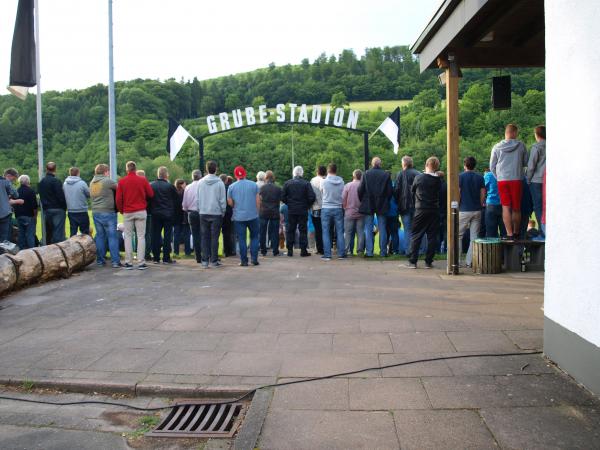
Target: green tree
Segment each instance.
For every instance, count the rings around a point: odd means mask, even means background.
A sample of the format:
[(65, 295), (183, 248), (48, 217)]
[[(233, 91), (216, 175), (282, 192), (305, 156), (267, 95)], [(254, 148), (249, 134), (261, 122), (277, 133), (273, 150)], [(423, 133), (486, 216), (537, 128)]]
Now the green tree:
[(338, 93), (333, 94), (331, 98), (331, 106), (334, 108), (343, 108), (349, 105), (347, 98), (344, 92), (336, 92)]

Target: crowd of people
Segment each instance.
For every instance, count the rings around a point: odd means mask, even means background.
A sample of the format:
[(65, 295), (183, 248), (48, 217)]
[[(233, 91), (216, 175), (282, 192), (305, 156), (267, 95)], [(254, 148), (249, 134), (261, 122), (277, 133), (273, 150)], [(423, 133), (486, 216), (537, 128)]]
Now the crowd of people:
[[(208, 161), (204, 177), (200, 170), (193, 171), (191, 184), (179, 178), (171, 184), (166, 166), (158, 168), (156, 180), (150, 182), (132, 160), (126, 163), (126, 174), (118, 182), (110, 178), (108, 164), (98, 164), (89, 185), (81, 178), (79, 168), (72, 167), (63, 183), (56, 176), (57, 164), (49, 162), (37, 189), (44, 214), (47, 243), (56, 243), (65, 240), (65, 223), (68, 216), (70, 235), (92, 233), (88, 211), (90, 203), (97, 248), (97, 265), (104, 266), (108, 252), (113, 268), (146, 269), (149, 260), (157, 264), (175, 264), (172, 253), (179, 254), (182, 244), (186, 255), (194, 254), (196, 261), (205, 268), (217, 268), (222, 265), (218, 252), (221, 235), (225, 258), (239, 254), (241, 266), (259, 265), (259, 254), (292, 257), (297, 248), (301, 257), (309, 257), (309, 233), (313, 235), (316, 252), (325, 261), (332, 260), (334, 247), (340, 260), (357, 253), (367, 258), (374, 257), (375, 239), (378, 235), (380, 257), (403, 253), (410, 259), (405, 267), (416, 268), (419, 255), (425, 253), (425, 268), (431, 268), (435, 254), (446, 248), (447, 188), (439, 160), (433, 156), (427, 159), (424, 172), (416, 171), (411, 156), (403, 156), (401, 171), (395, 176), (383, 169), (380, 157), (373, 158), (368, 171), (355, 170), (348, 184), (337, 174), (337, 165), (319, 166), (311, 180), (305, 179), (303, 167), (295, 166), (291, 179), (279, 186), (272, 171), (258, 172), (256, 182), (249, 180), (244, 166), (235, 167), (233, 177), (218, 173), (217, 162)], [(468, 241), (484, 236), (511, 240), (534, 236), (545, 239), (545, 126), (535, 127), (536, 142), (529, 153), (518, 137), (518, 128), (510, 123), (505, 129), (505, 138), (492, 149), (489, 167), (482, 176), (475, 171), (477, 162), (471, 155), (464, 159), (464, 172), (459, 175), (459, 243), (467, 248), (465, 265), (471, 265), (471, 247)], [(27, 174), (19, 176), (15, 169), (7, 169), (0, 179), (0, 241), (10, 240), (13, 212), (18, 229), (19, 248), (29, 248), (39, 244), (35, 233), (38, 201)], [(535, 222), (525, 220), (534, 211), (541, 229), (535, 229)], [(123, 223), (118, 223), (118, 213), (122, 214)], [(125, 260), (121, 261), (120, 250), (125, 252)]]

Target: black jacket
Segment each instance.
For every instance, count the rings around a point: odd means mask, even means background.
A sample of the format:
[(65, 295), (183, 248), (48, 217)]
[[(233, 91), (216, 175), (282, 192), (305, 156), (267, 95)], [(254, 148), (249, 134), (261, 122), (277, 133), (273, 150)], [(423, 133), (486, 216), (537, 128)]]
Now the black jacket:
[(415, 207), (414, 205), (411, 187), (415, 178), (420, 172), (413, 168), (409, 168), (398, 173), (395, 186), (394, 194), (398, 207), (399, 214), (406, 214)]
[(358, 211), (362, 214), (367, 215), (371, 215), (376, 214), (381, 215), (385, 215), (389, 208), (389, 200), (393, 193), (393, 189), (390, 175), (380, 168), (372, 168), (363, 174), (358, 190), (358, 196), (361, 203)]
[(42, 206), (44, 210), (53, 209), (62, 209), (66, 211), (67, 207), (62, 184), (52, 173), (47, 173), (45, 177), (39, 182), (38, 189)]
[(412, 184), (412, 192), (414, 197), (415, 210), (439, 210), (441, 184), (441, 180), (438, 176), (422, 173), (415, 178)]
[(20, 199), (24, 200), (24, 205), (14, 205), (13, 208), (16, 217), (34, 217), (34, 213), (38, 208), (38, 204), (35, 192), (32, 188), (26, 185), (21, 185), (17, 190)]
[(151, 213), (153, 216), (176, 219), (176, 207), (179, 202), (179, 197), (176, 188), (166, 180), (162, 179), (157, 179), (150, 184), (154, 192), (154, 196), (151, 200), (150, 206)]
[(259, 193), (261, 200), (261, 202), (259, 214), (260, 218), (267, 219), (279, 219), (280, 215), (279, 210), (282, 193), (282, 189), (278, 186), (271, 182), (268, 182), (261, 187)]
[(300, 177), (294, 177), (293, 179), (286, 181), (283, 188), (282, 197), (282, 202), (288, 205), (288, 214), (305, 214), (316, 199), (316, 196), (310, 183)]

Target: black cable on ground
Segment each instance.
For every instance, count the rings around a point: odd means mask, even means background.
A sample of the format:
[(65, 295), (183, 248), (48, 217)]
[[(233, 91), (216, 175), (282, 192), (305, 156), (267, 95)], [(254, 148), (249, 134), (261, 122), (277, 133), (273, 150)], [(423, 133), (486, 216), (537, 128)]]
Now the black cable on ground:
[[(212, 402), (216, 404), (230, 404), (238, 402), (246, 398), (261, 389), (277, 387), (322, 380), (352, 375), (373, 370), (377, 370), (398, 367), (415, 364), (446, 360), (471, 358), (486, 357), (495, 357), (518, 356), (543, 354), (540, 350), (534, 352), (521, 352), (494, 354), (474, 354), (439, 357), (408, 361), (381, 366), (373, 367), (318, 377), (308, 378), (273, 384), (260, 386), (247, 392), (243, 395), (235, 399), (218, 402)], [(117, 402), (88, 400), (67, 402), (56, 402), (5, 396), (0, 396), (0, 400), (8, 400), (50, 405), (61, 406), (96, 404), (122, 407), (139, 411), (158, 411), (173, 408), (174, 405), (150, 408), (144, 408)], [(177, 406), (191, 406), (195, 404), (182, 403), (178, 403)]]

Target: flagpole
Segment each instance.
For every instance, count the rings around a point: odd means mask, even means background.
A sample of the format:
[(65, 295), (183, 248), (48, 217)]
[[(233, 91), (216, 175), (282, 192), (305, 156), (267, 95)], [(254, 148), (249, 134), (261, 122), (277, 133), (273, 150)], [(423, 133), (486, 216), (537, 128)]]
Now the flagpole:
[(108, 11), (109, 33), (109, 75), (108, 98), (109, 134), (109, 159), (110, 175), (112, 179), (116, 181), (117, 177), (116, 139), (115, 108), (114, 76), (113, 55), (113, 31), (112, 8), (112, 0), (108, 0)]
[[(40, 72), (40, 50), (39, 27), (39, 0), (34, 0), (34, 13), (35, 37), (36, 81), (36, 87), (37, 91), (36, 100), (37, 143), (38, 145), (38, 179), (40, 182), (44, 175), (44, 158), (43, 139), (42, 116), (42, 102), (41, 85), (40, 81), (41, 77)], [(46, 245), (46, 231), (43, 207), (40, 205), (40, 215), (42, 234), (42, 244)]]

